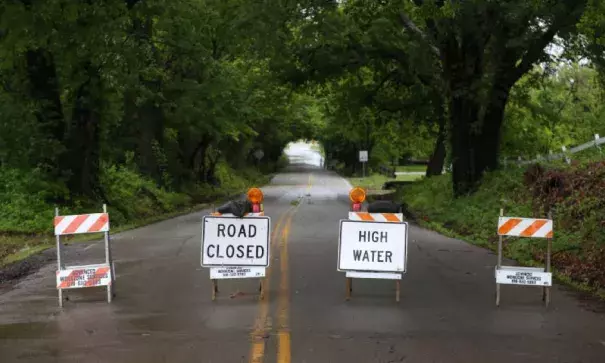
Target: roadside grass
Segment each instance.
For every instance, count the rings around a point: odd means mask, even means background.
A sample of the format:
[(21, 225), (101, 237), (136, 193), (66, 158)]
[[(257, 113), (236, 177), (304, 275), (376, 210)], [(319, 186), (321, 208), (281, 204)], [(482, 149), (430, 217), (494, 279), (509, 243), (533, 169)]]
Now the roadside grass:
[(424, 177), (421, 175), (398, 175), (395, 179), (385, 176), (381, 174), (373, 174), (365, 178), (353, 177), (355, 178), (347, 178), (353, 186), (358, 186), (364, 188), (368, 192), (381, 190), (384, 183), (388, 181), (414, 181), (422, 179)]
[[(465, 240), (473, 244), (495, 251), (497, 247), (497, 218), (502, 207), (505, 215), (527, 217), (545, 217), (536, 206), (531, 188), (524, 184), (525, 168), (510, 168), (486, 174), (481, 187), (474, 195), (453, 199), (451, 175), (445, 175), (429, 178), (400, 189), (397, 194), (420, 225), (451, 237)], [(601, 267), (605, 261), (605, 224), (599, 216), (603, 213), (593, 195), (590, 199), (579, 193), (556, 205), (556, 213), (554, 217), (555, 235), (553, 242), (553, 274), (559, 281), (605, 299), (605, 288), (603, 272)], [(504, 255), (526, 266), (544, 266), (546, 239), (506, 238), (504, 245)], [(585, 170), (580, 167), (567, 171), (554, 171), (566, 178), (576, 178), (581, 175), (599, 180), (600, 176), (592, 170)], [(583, 210), (579, 215), (585, 217), (578, 217), (578, 208)]]
[(401, 165), (396, 167), (396, 171), (399, 172), (426, 172), (426, 168), (428, 168), (424, 165), (405, 165), (401, 166)]
[[(208, 208), (214, 204), (222, 203), (244, 193), (250, 186), (262, 186), (269, 182), (273, 175), (263, 175), (253, 170), (248, 170), (237, 173), (231, 170), (221, 170), (222, 187), (200, 186), (191, 189), (186, 193), (175, 193), (162, 190), (144, 180), (139, 176), (129, 171), (114, 169), (112, 183), (108, 190), (108, 210), (110, 217), (112, 234), (140, 227)], [(45, 208), (45, 218), (39, 218), (28, 233), (18, 225), (19, 221), (13, 217), (10, 224), (4, 224), (0, 230), (0, 267), (16, 262), (55, 246), (55, 238), (52, 232), (52, 219), (54, 207), (37, 202), (36, 209)], [(85, 205), (77, 203), (69, 207), (62, 208), (63, 214), (91, 213), (100, 211), (101, 202), (95, 203), (90, 202)], [(99, 234), (87, 234), (62, 237), (62, 242), (68, 244), (96, 240), (103, 237)], [(0, 215), (10, 213), (11, 207), (0, 211)], [(18, 207), (23, 209), (27, 206), (23, 204)]]

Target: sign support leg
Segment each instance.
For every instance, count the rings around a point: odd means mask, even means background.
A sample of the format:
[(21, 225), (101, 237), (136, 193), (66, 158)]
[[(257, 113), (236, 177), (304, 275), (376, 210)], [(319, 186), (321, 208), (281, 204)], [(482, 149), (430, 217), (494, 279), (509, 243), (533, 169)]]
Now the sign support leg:
[[(107, 230), (104, 234), (105, 250), (106, 263), (109, 267), (111, 271), (111, 280), (107, 287), (107, 302), (111, 304), (112, 297), (115, 281), (115, 272), (113, 268), (113, 262), (111, 257), (111, 253), (109, 241), (109, 233)], [(103, 204), (103, 212), (107, 214), (107, 208), (106, 204)]]
[[(502, 263), (502, 259), (503, 239), (502, 235), (499, 235), (498, 245), (497, 266), (498, 271), (501, 267)], [(501, 292), (501, 288), (500, 284), (496, 282), (496, 305), (498, 308), (500, 304)], [(504, 214), (504, 209), (500, 209), (500, 216), (502, 217)]]
[(399, 302), (400, 300), (400, 280), (396, 280), (396, 302)]
[[(58, 271), (62, 271), (61, 245), (60, 236), (56, 234), (57, 259)], [(59, 286), (58, 291), (58, 297), (59, 307), (63, 308), (63, 292), (61, 288)], [(59, 216), (59, 209), (55, 207), (55, 216)]]
[[(552, 242), (552, 238), (548, 238), (547, 241), (546, 265), (546, 271), (547, 273), (551, 272), (551, 264)], [(551, 286), (547, 286), (544, 291), (544, 295), (545, 307), (548, 308), (550, 303), (551, 295)], [(551, 221), (552, 219), (552, 212), (549, 212), (548, 217)]]
[(260, 282), (259, 291), (260, 289), (260, 297), (259, 295), (260, 300), (263, 300), (264, 298), (264, 292), (265, 294), (264, 287), (264, 279), (261, 279)]
[(346, 278), (346, 299), (347, 301), (350, 300), (351, 296), (352, 288), (352, 278)]
[(212, 279), (212, 300), (213, 302), (216, 298), (216, 294), (218, 293), (218, 283), (216, 279)]

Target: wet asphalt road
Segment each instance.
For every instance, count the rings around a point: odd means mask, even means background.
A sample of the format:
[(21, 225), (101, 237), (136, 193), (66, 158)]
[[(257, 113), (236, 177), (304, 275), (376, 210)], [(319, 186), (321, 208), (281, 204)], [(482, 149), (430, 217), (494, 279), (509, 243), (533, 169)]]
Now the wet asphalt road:
[[(412, 226), (409, 237), (408, 273), (402, 281), (401, 302), (394, 301), (394, 282), (382, 280), (354, 280), (352, 301), (345, 302), (345, 274), (336, 271), (338, 222), (347, 215), (349, 185), (337, 175), (315, 167), (293, 164), (287, 171), (276, 176), (270, 186), (265, 187), (265, 212), (273, 219), (272, 258), (266, 298), (258, 300), (258, 280), (222, 280), (218, 297), (213, 303), (208, 270), (199, 266), (200, 254), (201, 217), (210, 211), (203, 211), (116, 235), (112, 237), (117, 276), (117, 296), (111, 304), (106, 303), (104, 289), (70, 290), (63, 310), (59, 309), (54, 281), (55, 264), (48, 265), (0, 295), (0, 362), (176, 362), (219, 363), (242, 362), (318, 363), (331, 362), (461, 362), (605, 362), (605, 315), (597, 303), (583, 301), (573, 293), (559, 287), (554, 288), (551, 307), (547, 312), (542, 306), (540, 288), (504, 287), (501, 308), (494, 307), (494, 266), (497, 258), (488, 251)], [(70, 246), (66, 252), (67, 263), (95, 263), (103, 259), (103, 244), (96, 242)], [(300, 147), (290, 156), (293, 162), (317, 160), (313, 153)]]

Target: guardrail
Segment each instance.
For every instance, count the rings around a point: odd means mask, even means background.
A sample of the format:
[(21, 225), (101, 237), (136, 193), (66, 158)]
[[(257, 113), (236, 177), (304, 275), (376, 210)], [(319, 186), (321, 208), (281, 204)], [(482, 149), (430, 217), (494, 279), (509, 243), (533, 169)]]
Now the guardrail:
[(562, 151), (561, 153), (550, 153), (544, 156), (538, 155), (537, 158), (530, 160), (524, 160), (520, 157), (516, 160), (513, 161), (505, 159), (503, 162), (505, 166), (509, 163), (514, 163), (518, 165), (525, 165), (533, 163), (540, 161), (551, 161), (556, 160), (565, 159), (568, 164), (572, 163), (569, 155), (577, 153), (593, 147), (600, 149), (600, 145), (605, 144), (605, 137), (600, 138), (599, 134), (594, 134), (594, 140), (588, 142), (569, 149), (569, 150), (564, 146), (561, 147)]

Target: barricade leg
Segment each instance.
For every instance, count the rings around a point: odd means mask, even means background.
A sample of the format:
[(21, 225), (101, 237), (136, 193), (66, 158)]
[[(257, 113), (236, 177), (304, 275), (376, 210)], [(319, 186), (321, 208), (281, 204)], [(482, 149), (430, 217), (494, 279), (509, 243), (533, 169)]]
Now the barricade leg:
[(261, 279), (259, 288), (260, 294), (259, 299), (262, 300), (264, 299), (264, 292), (265, 294), (264, 287), (264, 279)]
[[(503, 238), (500, 234), (498, 242), (497, 267), (499, 269), (500, 269), (502, 265), (503, 245)], [(499, 307), (500, 303), (501, 292), (501, 288), (500, 284), (496, 282), (496, 306)], [(500, 217), (504, 216), (504, 209), (500, 209)]]
[[(104, 235), (106, 262), (111, 270), (111, 278), (110, 285), (107, 286), (108, 302), (112, 302), (112, 297), (116, 297), (115, 290), (115, 284), (116, 280), (115, 273), (115, 265), (114, 265), (111, 251), (110, 238), (109, 233), (107, 230)], [(107, 208), (106, 204), (103, 204), (103, 212), (107, 214)]]
[(218, 292), (218, 283), (216, 279), (212, 279), (212, 300), (214, 301), (216, 299), (216, 295)]
[(352, 288), (352, 278), (346, 278), (346, 299), (347, 301), (350, 300), (351, 296)]
[[(547, 273), (551, 272), (551, 265), (552, 243), (552, 238), (547, 238), (547, 243), (546, 264), (546, 271)], [(545, 306), (547, 308), (548, 308), (550, 303), (551, 293), (551, 286), (546, 287), (544, 294)], [(549, 219), (552, 220), (552, 212), (549, 211), (548, 216)]]
[[(59, 272), (62, 268), (61, 255), (61, 245), (60, 236), (56, 235), (57, 260), (57, 266)], [(58, 297), (59, 307), (63, 308), (63, 293), (61, 288), (59, 286), (58, 291)], [(59, 216), (59, 209), (55, 207), (55, 216)]]
[(396, 280), (396, 302), (399, 302), (400, 300), (400, 280)]
[(112, 286), (111, 282), (108, 286), (107, 284), (107, 302), (110, 303), (111, 303), (112, 299)]

